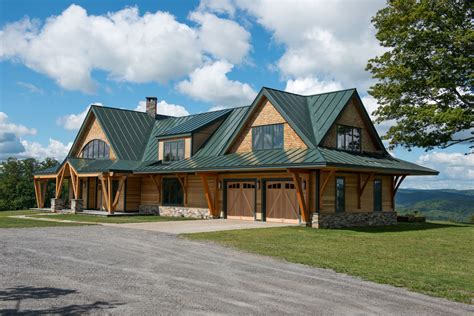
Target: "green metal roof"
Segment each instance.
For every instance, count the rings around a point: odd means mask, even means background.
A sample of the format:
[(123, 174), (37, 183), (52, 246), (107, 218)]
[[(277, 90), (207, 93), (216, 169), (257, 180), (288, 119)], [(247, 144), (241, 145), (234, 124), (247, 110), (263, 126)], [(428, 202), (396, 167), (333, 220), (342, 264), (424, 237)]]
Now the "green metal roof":
[(58, 170), (62, 164), (60, 165), (59, 165), (40, 170), (34, 173), (34, 175), (45, 175), (56, 174)]
[(137, 168), (141, 163), (140, 161), (122, 160), (111, 160), (107, 159), (101, 160), (96, 159), (74, 158), (68, 158), (67, 160), (75, 170), (79, 173), (84, 173), (103, 172), (108, 171), (127, 172), (131, 172)]
[(291, 149), (263, 150), (244, 153), (235, 153), (219, 156), (195, 156), (191, 158), (167, 164), (153, 163), (148, 165), (144, 164), (136, 169), (133, 173), (167, 173), (188, 172), (211, 171), (254, 170), (259, 169), (279, 169), (303, 167), (321, 167), (332, 166), (363, 169), (378, 170), (382, 170), (386, 172), (415, 174), (424, 175), (437, 175), (437, 171), (427, 168), (385, 155), (369, 155), (350, 153), (332, 149), (319, 148), (315, 149)]
[(140, 160), (145, 149), (154, 121), (147, 113), (134, 111), (111, 108), (99, 106), (92, 106), (91, 109), (97, 119), (119, 160)]
[(195, 115), (190, 119), (178, 125), (159, 134), (158, 137), (176, 135), (189, 134), (209, 125), (217, 120), (221, 119), (233, 111), (230, 109), (224, 109), (226, 110), (213, 111)]

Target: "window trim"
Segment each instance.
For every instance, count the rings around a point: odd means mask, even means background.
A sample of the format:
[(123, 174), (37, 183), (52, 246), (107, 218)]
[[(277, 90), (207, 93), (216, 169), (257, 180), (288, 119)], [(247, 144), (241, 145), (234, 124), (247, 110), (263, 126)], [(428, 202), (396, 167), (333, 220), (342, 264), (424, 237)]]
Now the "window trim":
[[(251, 134), (252, 151), (268, 150), (279, 149), (283, 149), (284, 147), (284, 136), (285, 124), (283, 123), (276, 123), (274, 124), (270, 124), (254, 126), (251, 127), (251, 131), (252, 135)], [(264, 147), (263, 143), (264, 141), (263, 137), (264, 133), (263, 131), (265, 127), (269, 127), (267, 126), (272, 126), (272, 144), (271, 148), (263, 148)], [(275, 147), (275, 126), (281, 126), (282, 128), (282, 134), (281, 147)], [(255, 137), (255, 133), (256, 129), (260, 129), (262, 130), (261, 134), (262, 140), (261, 139), (262, 144), (262, 148), (257, 148), (256, 149), (254, 141)]]
[[(186, 151), (186, 143), (184, 139), (177, 139), (175, 140), (171, 140), (163, 141), (163, 160), (162, 158), (163, 163), (171, 163), (177, 161), (183, 160), (185, 159)], [(166, 145), (169, 144), (170, 148), (170, 154), (173, 155), (171, 147), (173, 143), (176, 143), (176, 156), (178, 159), (174, 160), (172, 156), (170, 160), (166, 159)], [(179, 159), (179, 145), (181, 142), (183, 145), (183, 154), (182, 159)]]
[[(362, 151), (362, 128), (358, 127), (341, 124), (337, 124), (336, 127), (336, 149), (339, 150), (348, 151), (346, 152), (361, 153)], [(346, 136), (344, 133), (344, 137), (343, 148), (339, 148), (339, 128), (341, 127), (348, 128), (352, 129), (352, 138), (353, 136), (353, 130), (355, 129), (359, 131), (359, 150), (352, 150), (345, 148), (346, 140)]]
[[(346, 184), (345, 177), (343, 176), (339, 176), (335, 177), (335, 213), (345, 213), (346, 211)], [(338, 209), (338, 188), (337, 184), (339, 178), (340, 179), (343, 181), (343, 188), (342, 192), (343, 196), (343, 201), (342, 210)]]
[[(373, 180), (373, 211), (376, 212), (382, 212), (383, 210), (383, 184), (382, 179), (378, 178)], [(375, 204), (376, 198), (376, 194), (375, 183), (376, 181), (380, 182), (380, 194), (379, 192), (380, 200), (380, 205), (379, 203), (380, 208), (378, 211), (376, 208), (376, 202)]]

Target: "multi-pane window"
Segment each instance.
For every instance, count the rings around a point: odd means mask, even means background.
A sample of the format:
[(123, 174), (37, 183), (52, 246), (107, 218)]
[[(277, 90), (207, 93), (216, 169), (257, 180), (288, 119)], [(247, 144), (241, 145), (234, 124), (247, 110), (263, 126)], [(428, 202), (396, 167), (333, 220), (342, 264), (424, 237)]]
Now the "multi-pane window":
[(345, 210), (345, 178), (343, 177), (336, 177), (336, 212), (344, 212)]
[(382, 182), (380, 179), (376, 179), (375, 181), (374, 179), (374, 211), (378, 211), (376, 212), (382, 211)]
[(283, 124), (274, 124), (272, 125), (257, 126), (252, 128), (252, 144), (253, 150), (272, 149), (278, 149), (283, 148), (283, 131), (284, 127)]
[(166, 162), (176, 161), (183, 160), (184, 158), (185, 152), (184, 147), (185, 149), (185, 144), (184, 140), (180, 140), (176, 141), (168, 141), (164, 142), (164, 149), (163, 160)]
[(337, 125), (337, 148), (339, 149), (356, 152), (361, 152), (361, 129), (359, 128), (346, 126), (342, 125)]
[(82, 150), (81, 155), (82, 158), (105, 159), (109, 159), (110, 153), (110, 148), (108, 144), (102, 140), (96, 139), (95, 139), (86, 144)]
[(184, 197), (183, 189), (181, 185), (181, 184), (177, 178), (163, 178), (162, 186), (163, 188), (163, 205), (183, 205)]

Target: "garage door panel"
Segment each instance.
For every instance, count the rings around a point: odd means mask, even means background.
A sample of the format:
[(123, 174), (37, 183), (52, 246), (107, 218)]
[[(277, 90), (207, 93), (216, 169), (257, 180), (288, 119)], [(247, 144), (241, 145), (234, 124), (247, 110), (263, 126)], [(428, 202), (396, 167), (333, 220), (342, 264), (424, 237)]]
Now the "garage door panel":
[(294, 222), (298, 222), (300, 217), (299, 205), (297, 198), (296, 189), (292, 181), (268, 181), (266, 185), (265, 200), (266, 198), (266, 217), (267, 221)]
[(231, 182), (227, 184), (227, 216), (232, 218), (244, 218), (253, 219), (255, 210), (255, 191), (256, 187), (254, 182)]

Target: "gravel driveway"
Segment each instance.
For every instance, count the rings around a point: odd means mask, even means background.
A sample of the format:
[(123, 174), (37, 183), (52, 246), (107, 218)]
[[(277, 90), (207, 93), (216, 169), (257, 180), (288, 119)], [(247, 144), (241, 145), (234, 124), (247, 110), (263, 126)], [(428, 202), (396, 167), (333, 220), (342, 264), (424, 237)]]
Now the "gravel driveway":
[(212, 244), (188, 241), (174, 235), (142, 230), (104, 226), (82, 226), (26, 229), (0, 229), (0, 314), (16, 313), (55, 314), (80, 314), (84, 313), (141, 315), (150, 314), (303, 314), (321, 315), (340, 314), (453, 315), (466, 315), (474, 312), (473, 307), (409, 292), (402, 289), (362, 281), (355, 278), (325, 270), (287, 263), (261, 256), (244, 253)]

